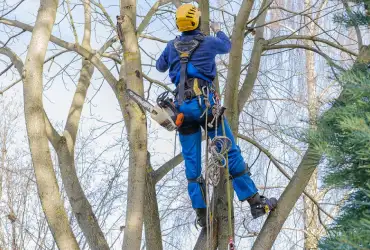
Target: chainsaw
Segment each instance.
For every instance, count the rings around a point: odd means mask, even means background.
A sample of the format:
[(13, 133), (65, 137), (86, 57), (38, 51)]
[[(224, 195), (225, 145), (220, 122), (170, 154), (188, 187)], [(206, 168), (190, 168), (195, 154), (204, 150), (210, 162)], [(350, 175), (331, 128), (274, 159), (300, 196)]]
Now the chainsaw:
[(127, 91), (130, 98), (136, 102), (137, 104), (150, 113), (152, 119), (159, 123), (163, 127), (169, 131), (173, 131), (179, 128), (182, 124), (184, 120), (184, 114), (178, 112), (172, 99), (168, 97), (169, 91), (167, 91), (159, 95), (157, 99), (157, 105), (155, 106), (133, 91), (128, 89)]

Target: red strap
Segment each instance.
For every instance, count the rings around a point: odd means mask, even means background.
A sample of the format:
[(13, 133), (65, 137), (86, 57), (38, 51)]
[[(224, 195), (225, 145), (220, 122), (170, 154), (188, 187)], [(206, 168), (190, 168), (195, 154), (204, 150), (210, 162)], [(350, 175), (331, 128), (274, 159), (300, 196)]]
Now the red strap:
[(236, 250), (234, 242), (231, 236), (229, 239), (228, 250)]

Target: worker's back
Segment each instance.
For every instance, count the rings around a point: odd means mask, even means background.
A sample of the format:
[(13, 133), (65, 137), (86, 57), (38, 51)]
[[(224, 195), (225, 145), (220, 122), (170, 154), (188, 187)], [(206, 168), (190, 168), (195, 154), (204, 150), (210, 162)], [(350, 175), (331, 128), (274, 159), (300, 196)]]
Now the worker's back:
[[(231, 44), (229, 38), (221, 31), (217, 33), (217, 37), (208, 36), (204, 36), (204, 38), (197, 49), (193, 52), (188, 65), (187, 72), (189, 77), (196, 77), (212, 82), (216, 75), (216, 69), (215, 58), (217, 54), (227, 54), (230, 50)], [(178, 84), (180, 77), (180, 57), (174, 45), (175, 40), (171, 40), (167, 45), (167, 46), (158, 60), (156, 66), (157, 70), (164, 72), (169, 68), (169, 75), (173, 83)], [(203, 33), (198, 30), (185, 32), (178, 38), (182, 41), (189, 41)]]

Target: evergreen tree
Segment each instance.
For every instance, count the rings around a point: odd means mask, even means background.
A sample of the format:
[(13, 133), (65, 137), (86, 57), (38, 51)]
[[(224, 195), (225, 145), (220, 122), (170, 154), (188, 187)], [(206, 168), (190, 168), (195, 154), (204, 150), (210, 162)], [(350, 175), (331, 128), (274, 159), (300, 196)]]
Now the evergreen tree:
[[(356, 62), (352, 69), (342, 73), (340, 80), (342, 87), (342, 92), (338, 99), (334, 102), (331, 109), (324, 114), (319, 123), (319, 141), (324, 144), (324, 151), (328, 161), (325, 183), (329, 186), (351, 192), (334, 223), (330, 228), (327, 236), (320, 241), (320, 249), (340, 250), (361, 249), (370, 249), (370, 69), (370, 46), (362, 48), (366, 55)], [(348, 26), (360, 25), (370, 26), (370, 14), (368, 10), (370, 6), (370, 0), (351, 1), (356, 3), (356, 9), (345, 14), (336, 16), (335, 21), (341, 22)]]

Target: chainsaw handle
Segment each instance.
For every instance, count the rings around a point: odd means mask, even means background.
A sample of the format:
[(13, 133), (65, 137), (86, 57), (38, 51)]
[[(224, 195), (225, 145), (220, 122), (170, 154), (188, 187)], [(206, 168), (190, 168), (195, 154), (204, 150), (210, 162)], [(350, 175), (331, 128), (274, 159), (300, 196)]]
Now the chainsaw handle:
[(179, 127), (183, 124), (184, 120), (184, 114), (182, 113), (181, 113), (177, 114), (177, 115), (175, 123), (177, 127)]

